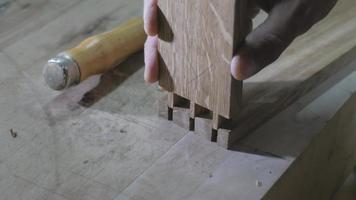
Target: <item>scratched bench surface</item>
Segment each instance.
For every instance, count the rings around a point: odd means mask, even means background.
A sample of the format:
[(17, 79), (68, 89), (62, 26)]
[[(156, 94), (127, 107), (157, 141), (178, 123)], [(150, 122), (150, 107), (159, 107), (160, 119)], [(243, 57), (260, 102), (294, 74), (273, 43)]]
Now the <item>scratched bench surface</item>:
[[(254, 140), (245, 140), (246, 144), (264, 148), (267, 152), (283, 156), (282, 158), (245, 153), (240, 151), (228, 151), (201, 139), (198, 136), (157, 117), (157, 99), (164, 94), (154, 86), (147, 86), (143, 80), (143, 54), (137, 54), (111, 72), (102, 76), (93, 77), (81, 85), (63, 92), (52, 91), (45, 86), (41, 76), (42, 67), (48, 58), (63, 50), (76, 44), (87, 36), (107, 30), (132, 16), (141, 14), (142, 0), (15, 0), (0, 0), (0, 133), (0, 199), (79, 200), (175, 199), (214, 199), (216, 193), (209, 193), (211, 188), (225, 192), (226, 200), (237, 195), (246, 195), (250, 199), (255, 199), (264, 193), (276, 177), (251, 169), (251, 165), (261, 168), (267, 166), (275, 174), (281, 173), (298, 154), (290, 150), (289, 155), (282, 155), (279, 149), (269, 149), (261, 143), (253, 143)], [(295, 134), (318, 131), (355, 90), (356, 73), (350, 73), (349, 75), (302, 110), (286, 118), (281, 115), (256, 132), (265, 133), (272, 130), (278, 135), (282, 135), (286, 126), (296, 127)], [(349, 182), (338, 196), (351, 194), (355, 187), (354, 182), (351, 177)], [(221, 186), (225, 184), (236, 186), (231, 189)], [(304, 141), (290, 148), (297, 149)], [(281, 119), (285, 126), (279, 127)], [(314, 119), (313, 124), (307, 119)]]

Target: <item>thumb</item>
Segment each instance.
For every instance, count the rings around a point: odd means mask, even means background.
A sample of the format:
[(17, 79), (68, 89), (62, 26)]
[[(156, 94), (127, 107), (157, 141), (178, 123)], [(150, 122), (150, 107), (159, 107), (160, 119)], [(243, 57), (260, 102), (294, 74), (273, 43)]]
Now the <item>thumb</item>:
[(286, 49), (299, 33), (299, 31), (294, 27), (295, 23), (291, 23), (288, 14), (283, 11), (281, 12), (276, 12), (279, 10), (275, 9), (271, 11), (269, 16), (266, 21), (250, 33), (246, 38), (244, 42), (239, 50), (237, 55), (232, 59), (231, 66), (231, 72), (234, 78), (238, 80), (244, 80), (252, 76), (276, 60), (282, 53)]

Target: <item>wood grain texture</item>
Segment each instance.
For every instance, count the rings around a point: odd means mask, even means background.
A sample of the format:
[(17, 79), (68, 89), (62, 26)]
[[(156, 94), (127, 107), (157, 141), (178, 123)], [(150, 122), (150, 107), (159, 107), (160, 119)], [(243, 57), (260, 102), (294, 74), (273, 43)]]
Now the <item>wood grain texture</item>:
[(238, 44), (246, 34), (250, 24), (249, 21), (244, 19), (246, 8), (246, 1), (242, 0), (204, 0), (200, 1), (182, 0), (171, 0), (169, 1), (159, 1), (160, 12), (159, 16), (160, 28), (159, 34), (160, 70), (160, 85), (167, 90), (191, 101), (191, 105), (192, 113), (195, 113), (194, 109), (196, 104), (213, 112), (214, 128), (217, 128), (219, 116), (229, 119), (237, 115), (242, 86), (242, 82), (234, 81), (230, 73), (230, 62)]
[(336, 114), (323, 130), (313, 139), (305, 150), (294, 162), (271, 190), (267, 194), (263, 199), (279, 200), (286, 199), (296, 200), (303, 199), (307, 200), (322, 199), (331, 199), (334, 194), (344, 182), (346, 178), (350, 175), (356, 165), (356, 93), (350, 99)]
[(326, 80), (331, 77), (352, 61), (356, 55), (356, 22), (353, 15), (356, 11), (356, 4), (351, 0), (343, 0), (338, 2), (336, 6), (329, 16), (315, 26), (306, 34), (296, 40), (292, 44), (284, 53), (281, 58), (252, 78), (244, 82), (242, 110), (237, 119), (229, 125), (230, 131), (226, 132), (227, 137), (220, 143), (229, 143), (228, 147), (237, 140), (245, 136), (250, 132), (289, 106), (298, 99)]
[(40, 28), (50, 22), (55, 18), (66, 12), (70, 7), (73, 7), (83, 0), (0, 0), (0, 49), (3, 49), (19, 39)]
[(103, 73), (107, 71), (115, 66), (131, 55), (143, 49), (144, 44), (146, 37), (143, 27), (143, 19), (137, 17), (126, 22), (111, 31), (106, 32), (98, 35), (93, 36), (85, 40), (76, 47), (67, 51), (77, 63), (80, 69), (81, 77), (81, 82), (91, 76)]
[[(289, 106), (294, 102), (320, 84), (331, 77), (353, 60), (356, 55), (356, 24), (354, 18), (356, 7), (352, 0), (343, 0), (338, 2), (336, 6), (326, 19), (320, 22), (315, 26), (306, 34), (298, 38), (284, 53), (280, 59), (260, 72), (260, 73), (244, 82), (243, 95), (243, 100), (240, 113), (233, 120), (225, 121), (218, 130), (217, 143), (224, 147), (230, 147), (237, 141)], [(216, 118), (213, 117), (211, 123), (216, 125)], [(207, 133), (211, 131), (210, 129), (205, 129)]]
[[(12, 29), (14, 34), (9, 41), (0, 36), (0, 40), (9, 44), (5, 54), (0, 51), (0, 77), (1, 81), (0, 90), (2, 97), (0, 101), (0, 126), (2, 131), (0, 143), (0, 189), (1, 199), (72, 200), (135, 200), (139, 199), (154, 200), (164, 199), (225, 200), (257, 200), (277, 180), (289, 165), (288, 161), (267, 156), (259, 156), (249, 153), (227, 151), (190, 133), (172, 123), (157, 118), (156, 101), (163, 94), (154, 86), (147, 87), (143, 79), (143, 60), (141, 54), (128, 60), (110, 73), (88, 80), (81, 85), (59, 94), (46, 88), (40, 78), (42, 67), (47, 58), (77, 43), (90, 35), (109, 30), (135, 15), (141, 14), (142, 0), (85, 0), (54, 19), (48, 19), (51, 23), (44, 25), (30, 17), (26, 17), (26, 32), (23, 26), (17, 26), (17, 20), (5, 20)], [(35, 7), (41, 11), (34, 12), (35, 19), (44, 18), (57, 10), (42, 10), (40, 5)], [(266, 135), (276, 132), (276, 128), (262, 127)], [(19, 133), (16, 140), (8, 133), (12, 129)], [(56, 0), (57, 4), (64, 4), (73, 0)], [(293, 138), (288, 130), (288, 139), (301, 138), (300, 134)], [(262, 180), (262, 187), (256, 187), (256, 180)], [(262, 141), (273, 146), (273, 141)], [(22, 14), (13, 11), (11, 15)], [(287, 126), (294, 130), (296, 126)], [(311, 131), (304, 131), (306, 136)], [(17, 66), (13, 61), (19, 62)]]
[(72, 47), (90, 36), (112, 29), (135, 16), (139, 16), (141, 12), (140, 6), (142, 2), (138, 0), (130, 1), (124, 1), (119, 4), (118, 5), (116, 0), (107, 0), (103, 1), (89, 0), (85, 0), (79, 4), (81, 5), (74, 6), (62, 15), (54, 19), (49, 23), (44, 26), (38, 28), (21, 38), (19, 38), (11, 45), (5, 48), (4, 52), (9, 55), (21, 66), (25, 66), (22, 69), (31, 64), (42, 61), (43, 62), (38, 65), (43, 66), (45, 62), (42, 60), (47, 60), (54, 55), (67, 49)]

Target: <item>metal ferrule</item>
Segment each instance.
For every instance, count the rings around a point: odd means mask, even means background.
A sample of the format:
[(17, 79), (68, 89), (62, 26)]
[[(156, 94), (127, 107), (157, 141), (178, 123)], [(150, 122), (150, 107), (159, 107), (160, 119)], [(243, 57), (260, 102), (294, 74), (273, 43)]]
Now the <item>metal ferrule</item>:
[(43, 72), (43, 76), (45, 81), (50, 88), (56, 90), (62, 90), (78, 84), (80, 83), (80, 69), (78, 65), (75, 61), (68, 53), (64, 52), (62, 52), (55, 57), (49, 60), (45, 66)]

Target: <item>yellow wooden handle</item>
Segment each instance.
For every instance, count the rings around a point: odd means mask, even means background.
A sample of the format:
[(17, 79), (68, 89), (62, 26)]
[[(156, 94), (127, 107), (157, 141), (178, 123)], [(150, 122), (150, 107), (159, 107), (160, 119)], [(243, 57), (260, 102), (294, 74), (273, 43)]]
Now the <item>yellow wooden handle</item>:
[(143, 49), (144, 43), (146, 39), (146, 35), (143, 28), (143, 22), (142, 18), (134, 18), (111, 31), (88, 38), (76, 47), (67, 51), (68, 54), (75, 60), (79, 67), (80, 73), (80, 80), (82, 81), (93, 75), (104, 73), (132, 54)]

